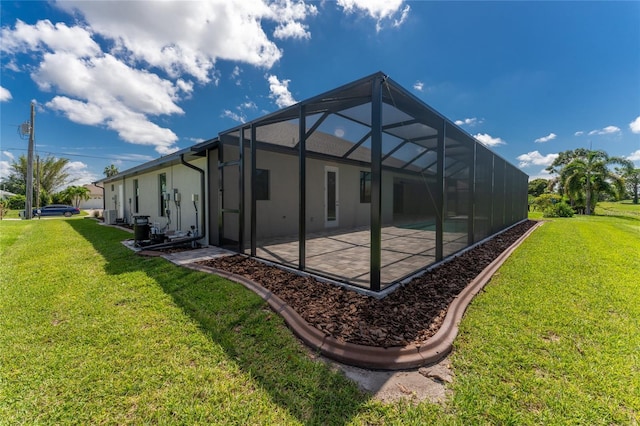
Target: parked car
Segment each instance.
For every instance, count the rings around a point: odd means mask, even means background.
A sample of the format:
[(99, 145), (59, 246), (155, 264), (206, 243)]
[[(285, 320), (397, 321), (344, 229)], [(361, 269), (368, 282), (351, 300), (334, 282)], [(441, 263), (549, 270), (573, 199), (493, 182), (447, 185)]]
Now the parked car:
[(42, 207), (38, 209), (33, 209), (33, 216), (52, 216), (63, 215), (66, 217), (70, 217), (75, 214), (80, 214), (80, 209), (72, 206), (59, 204), (54, 204)]

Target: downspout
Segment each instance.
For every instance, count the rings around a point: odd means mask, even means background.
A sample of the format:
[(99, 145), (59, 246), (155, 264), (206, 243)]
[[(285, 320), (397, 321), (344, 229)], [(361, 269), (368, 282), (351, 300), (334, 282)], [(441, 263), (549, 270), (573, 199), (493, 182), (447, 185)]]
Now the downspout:
[(181, 154), (180, 159), (182, 164), (190, 168), (199, 172), (200, 173), (201, 187), (201, 192), (202, 206), (203, 206), (201, 214), (201, 228), (200, 226), (202, 237), (206, 236), (206, 226), (205, 211), (204, 206), (206, 205), (205, 200), (205, 171), (185, 161), (184, 154)]
[(104, 186), (101, 187), (97, 185), (97, 180), (96, 182), (92, 182), (93, 185), (101, 189), (103, 197), (102, 196), (103, 203), (102, 201), (103, 207), (103, 213), (106, 207), (105, 194), (105, 190)]

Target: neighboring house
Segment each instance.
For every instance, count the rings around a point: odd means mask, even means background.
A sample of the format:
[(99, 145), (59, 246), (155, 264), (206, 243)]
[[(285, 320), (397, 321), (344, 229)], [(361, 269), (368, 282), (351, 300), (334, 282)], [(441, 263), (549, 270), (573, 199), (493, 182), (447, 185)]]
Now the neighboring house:
[(102, 188), (92, 184), (86, 184), (82, 185), (89, 190), (89, 194), (90, 198), (87, 200), (81, 200), (79, 208), (83, 210), (88, 210), (103, 209), (103, 190)]
[(3, 199), (7, 199), (15, 195), (17, 195), (8, 191), (0, 190), (0, 199), (5, 200)]
[(476, 141), (468, 134), (380, 72), (224, 132), (210, 140), (101, 180), (105, 188), (105, 205), (119, 217), (131, 222), (134, 215), (148, 215), (158, 227), (182, 231), (197, 225), (205, 243), (223, 246), (260, 258), (374, 292), (389, 288), (431, 265), (527, 218), (527, 175)]

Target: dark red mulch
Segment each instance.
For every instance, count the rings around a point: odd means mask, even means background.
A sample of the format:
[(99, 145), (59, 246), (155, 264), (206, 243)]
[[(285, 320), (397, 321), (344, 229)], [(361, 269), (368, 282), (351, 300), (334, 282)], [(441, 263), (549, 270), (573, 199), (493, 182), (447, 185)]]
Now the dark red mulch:
[(527, 221), (514, 227), (500, 235), (413, 280), (384, 298), (379, 300), (338, 286), (318, 281), (310, 277), (305, 277), (238, 255), (203, 261), (198, 263), (250, 278), (275, 294), (300, 314), (307, 322), (339, 340), (359, 344), (382, 347), (403, 346), (410, 344), (420, 345), (436, 333), (440, 326), (452, 301), (481, 271), (531, 227), (535, 225), (535, 221)]

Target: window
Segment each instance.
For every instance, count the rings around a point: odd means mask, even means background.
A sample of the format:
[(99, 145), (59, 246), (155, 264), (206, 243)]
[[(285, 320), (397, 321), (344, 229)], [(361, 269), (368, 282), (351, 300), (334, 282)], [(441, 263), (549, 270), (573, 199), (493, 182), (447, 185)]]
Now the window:
[(371, 172), (361, 171), (360, 174), (360, 203), (371, 203)]
[(166, 198), (165, 200), (166, 186), (166, 173), (162, 173), (160, 174), (159, 175), (159, 197), (160, 203), (159, 201), (160, 210), (159, 215), (161, 216), (165, 216), (165, 211), (167, 207)]
[(269, 192), (270, 185), (269, 170), (263, 169), (256, 169), (255, 189), (256, 200), (270, 200), (270, 190)]
[(139, 209), (139, 184), (138, 179), (134, 179), (133, 183), (134, 191), (134, 200), (133, 211), (138, 213)]

